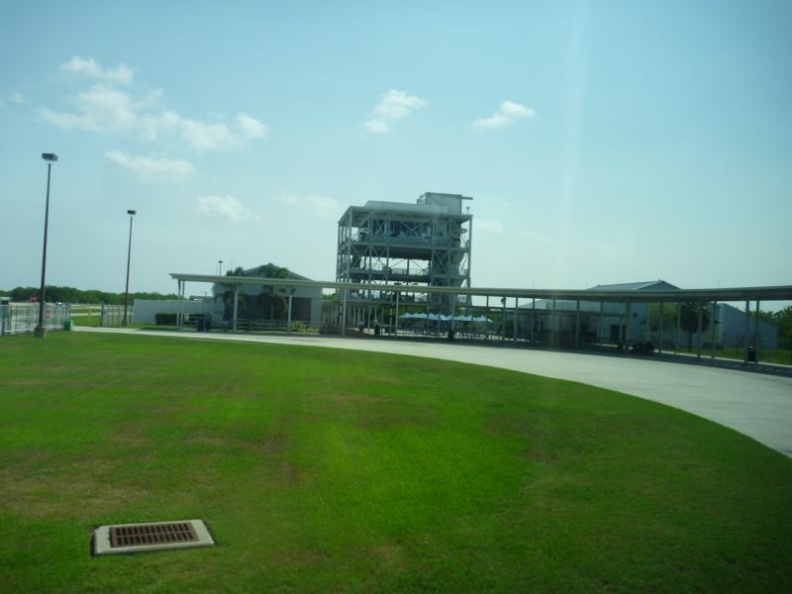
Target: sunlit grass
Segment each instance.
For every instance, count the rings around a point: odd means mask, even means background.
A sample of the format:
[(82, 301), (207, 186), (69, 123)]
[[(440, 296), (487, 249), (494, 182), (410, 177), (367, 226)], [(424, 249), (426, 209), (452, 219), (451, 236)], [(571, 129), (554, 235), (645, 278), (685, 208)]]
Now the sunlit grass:
[[(788, 349), (760, 349), (757, 355), (758, 361), (762, 363), (767, 363), (787, 365), (792, 365), (792, 352)], [(727, 348), (717, 351), (716, 356), (726, 358), (735, 359), (741, 361), (745, 359), (745, 349), (741, 347), (735, 347), (731, 348)]]
[[(0, 592), (228, 592), (313, 591), (582, 592), (783, 591), (792, 579), (792, 461), (728, 429), (660, 405), (590, 387), (504, 371), (416, 358), (322, 349), (61, 332), (42, 341), (23, 336), (0, 340), (4, 382), (0, 386)], [(109, 558), (89, 557), (90, 530), (99, 524), (201, 518), (212, 528), (218, 548)]]

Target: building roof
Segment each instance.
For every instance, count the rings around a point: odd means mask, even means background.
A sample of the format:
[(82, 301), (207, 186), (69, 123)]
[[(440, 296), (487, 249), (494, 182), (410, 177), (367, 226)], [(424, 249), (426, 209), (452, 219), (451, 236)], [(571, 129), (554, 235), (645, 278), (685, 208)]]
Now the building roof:
[(304, 276), (298, 274), (284, 267), (271, 263), (266, 264), (247, 269), (243, 271), (243, 276), (247, 277), (266, 278), (276, 278), (271, 272), (282, 269), (287, 270), (288, 275), (284, 278), (298, 280), (312, 280)]
[(662, 280), (655, 281), (634, 282), (600, 285), (587, 289), (587, 290), (608, 292), (607, 291), (621, 292), (628, 291), (677, 291), (682, 289)]

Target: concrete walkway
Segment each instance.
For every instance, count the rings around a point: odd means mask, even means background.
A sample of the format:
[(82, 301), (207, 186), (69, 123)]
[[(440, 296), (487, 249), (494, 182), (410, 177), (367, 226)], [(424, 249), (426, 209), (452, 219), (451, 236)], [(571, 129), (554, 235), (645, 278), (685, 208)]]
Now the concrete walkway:
[(451, 343), (381, 339), (339, 338), (297, 334), (271, 336), (223, 333), (167, 332), (74, 327), (78, 331), (130, 333), (134, 335), (284, 344), (346, 349), (434, 358), (501, 368), (548, 377), (571, 380), (609, 389), (658, 402), (692, 413), (736, 430), (792, 458), (792, 378), (742, 371), (624, 356), (609, 356)]

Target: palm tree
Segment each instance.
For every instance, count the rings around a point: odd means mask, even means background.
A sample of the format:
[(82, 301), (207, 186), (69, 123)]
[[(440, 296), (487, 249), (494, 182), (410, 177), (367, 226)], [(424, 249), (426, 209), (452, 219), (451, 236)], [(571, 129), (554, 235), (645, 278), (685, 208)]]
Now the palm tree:
[[(265, 311), (269, 308), (269, 319), (273, 320), (278, 319), (285, 319), (287, 315), (288, 303), (283, 289), (276, 289), (272, 285), (264, 286), (262, 292), (259, 296), (259, 302)], [(283, 279), (287, 279), (291, 276), (288, 268), (280, 267), (270, 263), (259, 268), (259, 272), (264, 278)]]
[[(233, 310), (234, 292), (229, 285), (223, 293), (224, 313), (224, 320), (230, 320), (233, 316)], [(240, 277), (244, 276), (244, 269), (239, 266), (232, 270), (230, 268), (226, 273), (226, 277)], [(238, 294), (237, 302), (244, 309), (246, 305), (244, 294)]]

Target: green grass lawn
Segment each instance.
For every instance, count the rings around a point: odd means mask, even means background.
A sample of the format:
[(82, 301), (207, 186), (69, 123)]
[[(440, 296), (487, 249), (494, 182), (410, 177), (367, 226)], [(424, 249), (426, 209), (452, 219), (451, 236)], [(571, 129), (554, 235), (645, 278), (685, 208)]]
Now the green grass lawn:
[[(792, 585), (792, 460), (730, 430), (662, 405), (587, 386), (499, 370), (425, 359), (314, 348), (59, 332), (42, 341), (25, 336), (0, 339), (0, 592), (72, 593), (109, 592), (782, 592)], [(89, 553), (90, 531), (100, 524), (204, 518), (218, 543), (217, 548), (92, 558)]]
[[(792, 352), (788, 349), (761, 349), (757, 355), (760, 363), (769, 363), (787, 365), (792, 364)], [(721, 357), (739, 360), (741, 361), (745, 359), (745, 349), (733, 347), (720, 350), (716, 352), (716, 357)]]
[(97, 305), (76, 305), (71, 307), (70, 312), (70, 319), (75, 326), (91, 326), (96, 327), (100, 326), (101, 318), (101, 306)]

